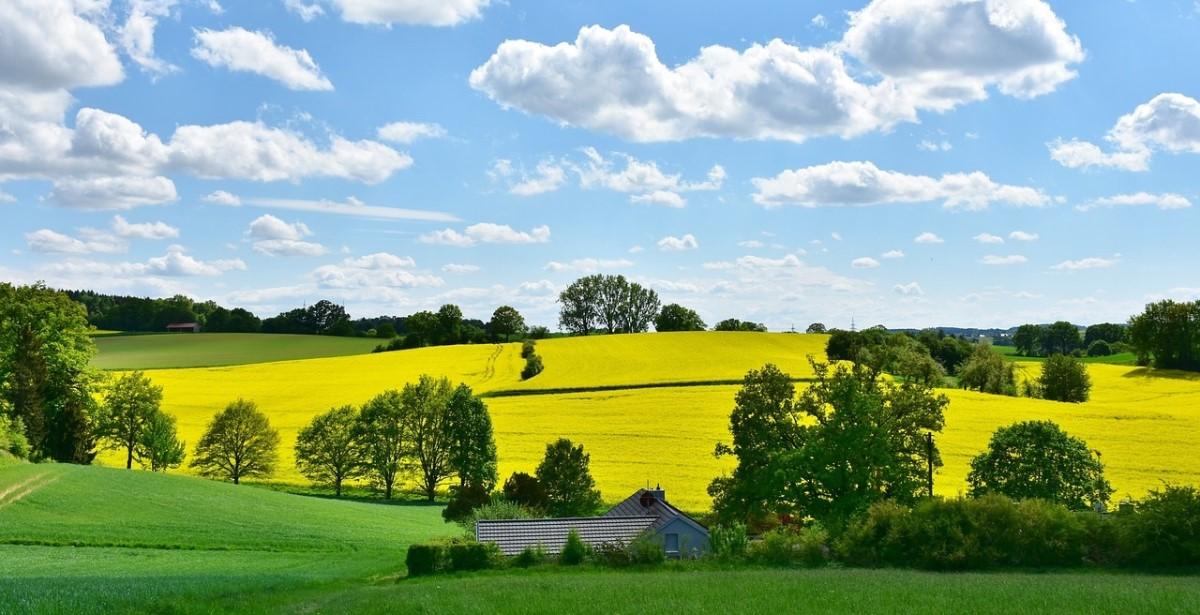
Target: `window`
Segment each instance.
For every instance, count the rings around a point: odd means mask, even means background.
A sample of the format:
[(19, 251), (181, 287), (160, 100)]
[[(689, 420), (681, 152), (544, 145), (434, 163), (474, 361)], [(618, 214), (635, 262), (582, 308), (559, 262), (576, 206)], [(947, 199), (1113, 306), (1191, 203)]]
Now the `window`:
[(665, 551), (669, 553), (677, 553), (679, 550), (679, 537), (677, 533), (669, 533), (665, 535)]

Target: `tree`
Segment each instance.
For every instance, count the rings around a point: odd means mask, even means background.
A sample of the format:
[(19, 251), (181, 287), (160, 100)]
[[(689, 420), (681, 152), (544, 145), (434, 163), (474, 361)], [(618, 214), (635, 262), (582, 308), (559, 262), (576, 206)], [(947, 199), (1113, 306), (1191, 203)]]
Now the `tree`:
[(1102, 341), (1111, 344), (1125, 341), (1126, 326), (1122, 324), (1110, 323), (1101, 323), (1093, 325), (1087, 327), (1084, 335), (1083, 345), (1090, 348), (1092, 344), (1098, 341)]
[(735, 331), (758, 332), (767, 332), (766, 326), (760, 323), (756, 323), (749, 321), (742, 321), (735, 318), (730, 318), (718, 322), (713, 328), (714, 331)]
[(323, 334), (339, 334), (339, 330), (344, 334), (345, 328), (339, 326), (350, 320), (344, 307), (327, 300), (320, 300), (305, 310), (305, 322), (314, 333)]
[(1102, 339), (1097, 339), (1089, 344), (1087, 348), (1087, 356), (1092, 357), (1101, 357), (1110, 356), (1115, 353), (1109, 343)]
[(1155, 367), (1162, 369), (1200, 370), (1200, 301), (1190, 302), (1178, 302), (1166, 300), (1147, 305), (1144, 313), (1132, 317), (1127, 333), (1128, 339), (1138, 356), (1140, 364), (1149, 364), (1152, 360)]
[(525, 322), (523, 316), (514, 308), (510, 306), (501, 306), (495, 310), (488, 325), (489, 329), (494, 336), (504, 335), (505, 342), (508, 342), (511, 335), (515, 334), (519, 336), (524, 335), (526, 328)]
[(559, 326), (572, 334), (581, 335), (588, 335), (594, 331), (599, 321), (600, 289), (601, 276), (593, 275), (578, 279), (561, 292), (559, 296), (560, 309)]
[[(22, 422), (33, 459), (49, 458), (69, 462), (85, 462), (91, 458), (88, 450), (91, 438), (90, 422), (91, 392), (99, 376), (88, 365), (96, 349), (91, 338), (85, 308), (63, 293), (51, 290), (41, 284), (22, 286), (0, 283), (0, 412)], [(51, 431), (69, 426), (71, 431)]]
[(498, 479), (497, 468), (497, 455), (491, 419), (486, 405), (483, 400), (475, 396), (470, 387), (461, 383), (453, 392), (449, 400), (447, 410), (446, 429), (451, 448), (449, 462), (450, 467), (458, 477), (461, 486), (479, 487), (488, 493), (494, 488)]
[(1087, 401), (1090, 392), (1091, 382), (1084, 364), (1074, 357), (1063, 355), (1054, 355), (1043, 362), (1039, 382), (1039, 390), (1043, 398), (1056, 401), (1078, 403)]
[(656, 292), (637, 283), (629, 283), (626, 287), (623, 276), (617, 276), (618, 284), (627, 288), (624, 295), (625, 299), (620, 309), (619, 330), (626, 333), (637, 333), (647, 331), (660, 311), (661, 302)]
[(383, 322), (378, 325), (375, 330), (376, 331), (375, 336), (381, 339), (391, 339), (396, 337), (397, 333), (394, 324), (390, 322)]
[(959, 383), (962, 388), (987, 393), (1013, 396), (1017, 395), (1016, 368), (1012, 363), (1006, 360), (988, 344), (982, 343), (977, 345), (970, 356), (959, 370)]
[(531, 510), (543, 510), (547, 503), (547, 495), (545, 489), (537, 478), (523, 472), (514, 472), (504, 483), (502, 492), (506, 500)]
[(385, 499), (391, 499), (396, 479), (402, 468), (411, 443), (405, 426), (403, 398), (399, 390), (388, 390), (374, 397), (362, 407), (353, 429), (353, 443), (359, 454), (363, 472), (379, 487), (384, 491)]
[(159, 410), (154, 413), (141, 432), (135, 452), (135, 456), (141, 466), (155, 472), (164, 472), (181, 466), (185, 457), (186, 444), (178, 439), (175, 418)]
[(102, 420), (97, 426), (97, 434), (114, 449), (124, 449), (126, 453), (126, 468), (131, 469), (144, 432), (156, 415), (161, 413), (162, 387), (155, 385), (140, 371), (134, 371), (119, 378), (109, 386), (105, 400), (105, 412)]
[(811, 334), (823, 334), (827, 332), (826, 326), (822, 323), (818, 322), (814, 322), (809, 325), (806, 330), (806, 333)]
[(353, 406), (342, 406), (328, 411), (313, 418), (298, 434), (295, 447), (295, 464), (300, 473), (315, 483), (332, 486), (337, 497), (341, 496), (344, 481), (362, 476), (362, 469), (354, 436), (359, 413)]
[(451, 304), (445, 304), (438, 309), (437, 316), (437, 331), (435, 344), (442, 345), (458, 344), (462, 338), (463, 316), (462, 311), (458, 306)]
[(1082, 340), (1077, 326), (1065, 321), (1058, 321), (1046, 328), (1043, 333), (1042, 342), (1043, 351), (1045, 355), (1060, 354), (1069, 354), (1082, 346)]
[(5, 453), (17, 458), (27, 458), (30, 452), (29, 445), (25, 435), (24, 426), (19, 419), (10, 418), (4, 414), (0, 414), (0, 453)]
[(1024, 356), (1036, 356), (1040, 351), (1042, 344), (1043, 327), (1032, 324), (1025, 324), (1018, 327), (1012, 337), (1013, 344), (1018, 354)]
[(657, 293), (636, 283), (630, 283), (624, 276), (592, 275), (577, 280), (560, 294), (560, 326), (572, 333), (586, 335), (601, 327), (609, 334), (621, 332), (646, 332), (658, 313), (661, 305)]
[(256, 403), (239, 398), (213, 417), (196, 448), (190, 466), (204, 476), (231, 481), (238, 485), (243, 477), (270, 477), (274, 471), (278, 455), (279, 434), (271, 427), (267, 416), (257, 409)]
[(590, 456), (585, 452), (582, 445), (576, 446), (569, 439), (561, 438), (551, 444), (547, 445), (544, 457), (536, 471), (537, 480), (546, 492), (546, 513), (555, 517), (587, 516), (593, 514), (600, 505), (600, 495), (589, 469)]
[(439, 322), (437, 314), (427, 311), (422, 311), (413, 314), (406, 318), (405, 327), (408, 333), (405, 342), (405, 347), (418, 347), (436, 344), (438, 334)]
[(660, 332), (679, 331), (705, 331), (707, 326), (695, 311), (678, 304), (670, 304), (663, 307), (655, 320), (655, 329)]
[(441, 483), (453, 475), (454, 471), (451, 461), (454, 441), (448, 428), (450, 415), (449, 408), (454, 392), (448, 379), (422, 375), (416, 384), (406, 384), (401, 393), (403, 427), (410, 440), (409, 453), (418, 472), (417, 480), (419, 488), (430, 502), (434, 501), (437, 489)]
[(788, 377), (773, 366), (748, 374), (731, 418), (734, 446), (718, 446), (718, 454), (734, 454), (739, 462), (732, 475), (709, 486), (719, 517), (730, 520), (744, 519), (760, 511), (808, 516), (837, 527), (878, 500), (894, 500), (908, 504), (926, 492), (927, 464), (941, 465), (936, 445), (929, 456), (927, 434), (941, 432), (948, 398), (917, 382), (896, 383), (873, 377), (867, 369), (842, 365), (833, 366), (812, 362), (816, 380), (793, 401)]
[(998, 429), (991, 438), (987, 451), (974, 458), (967, 479), (972, 497), (994, 492), (1018, 499), (1038, 498), (1057, 502), (1075, 510), (1086, 510), (1107, 502), (1114, 490), (1105, 479), (1099, 454), (1089, 449), (1085, 442), (1064, 432), (1058, 425), (1050, 421), (1026, 421)]

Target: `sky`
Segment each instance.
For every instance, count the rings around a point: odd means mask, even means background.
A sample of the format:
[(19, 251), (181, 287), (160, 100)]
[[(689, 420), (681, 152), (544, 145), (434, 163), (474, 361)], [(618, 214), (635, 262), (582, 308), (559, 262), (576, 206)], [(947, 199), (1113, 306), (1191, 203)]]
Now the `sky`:
[(695, 310), (710, 324), (733, 316), (785, 330), (819, 320), (830, 326), (1003, 326), (1066, 319), (1082, 324), (1125, 320), (1151, 300), (1200, 298), (1197, 202), (1200, 156), (1200, 4), (1192, 0), (1052, 2), (1033, 0), (876, 0), (872, 2), (400, 0), (4, 0), (0, 13), (0, 280), (146, 296), (183, 294), (268, 315), (326, 298), (344, 304), (352, 316), (401, 315), (456, 302), (468, 317), (486, 319), (497, 305), (513, 305), (533, 324), (556, 325), (558, 292), (582, 274), (621, 274)]

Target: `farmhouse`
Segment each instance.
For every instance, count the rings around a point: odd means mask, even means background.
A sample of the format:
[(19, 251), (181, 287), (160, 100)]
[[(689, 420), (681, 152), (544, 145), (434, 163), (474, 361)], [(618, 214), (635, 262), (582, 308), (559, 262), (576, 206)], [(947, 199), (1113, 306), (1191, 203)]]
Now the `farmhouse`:
[(166, 330), (169, 332), (196, 333), (200, 332), (200, 324), (193, 322), (187, 323), (171, 323), (166, 326)]
[(480, 542), (494, 542), (503, 554), (513, 556), (528, 548), (540, 546), (549, 554), (556, 554), (560, 552), (571, 530), (576, 530), (584, 543), (594, 547), (605, 544), (628, 544), (642, 535), (661, 544), (668, 557), (694, 557), (709, 551), (709, 535), (707, 529), (666, 501), (664, 489), (656, 488), (639, 490), (602, 516), (552, 519), (500, 520), (479, 520), (476, 525), (476, 539)]

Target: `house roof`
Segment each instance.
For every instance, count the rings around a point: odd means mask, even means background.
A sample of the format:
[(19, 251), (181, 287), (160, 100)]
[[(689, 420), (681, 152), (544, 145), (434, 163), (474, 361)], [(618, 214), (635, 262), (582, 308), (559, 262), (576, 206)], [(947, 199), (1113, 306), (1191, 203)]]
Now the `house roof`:
[(698, 530), (707, 534), (707, 529), (690, 517), (667, 502), (661, 490), (654, 490), (641, 489), (605, 513), (605, 517), (616, 516), (629, 516), (646, 515), (653, 516), (657, 519), (648, 530), (657, 531), (676, 519), (681, 519)]
[(602, 517), (508, 520), (481, 520), (476, 523), (476, 539), (480, 542), (494, 542), (504, 555), (516, 555), (528, 547), (540, 545), (549, 554), (559, 554), (572, 528), (578, 532), (582, 541), (590, 545), (598, 545), (606, 543), (630, 543), (659, 520), (654, 516), (607, 516)]

